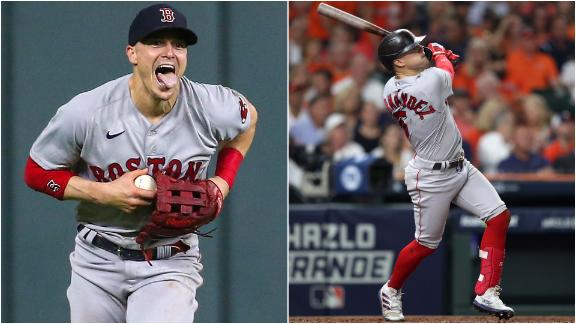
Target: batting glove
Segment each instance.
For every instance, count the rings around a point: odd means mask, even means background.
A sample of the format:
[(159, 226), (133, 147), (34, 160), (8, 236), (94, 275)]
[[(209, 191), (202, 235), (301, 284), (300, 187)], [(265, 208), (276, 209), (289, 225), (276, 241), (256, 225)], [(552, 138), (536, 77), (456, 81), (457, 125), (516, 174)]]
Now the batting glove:
[(437, 43), (429, 43), (427, 46), (432, 52), (433, 57), (438, 56), (436, 55), (441, 55), (445, 54), (446, 50), (445, 49), (441, 44)]
[(445, 52), (445, 54), (449, 61), (452, 61), (450, 62), (455, 63), (460, 57), (460, 56), (454, 53), (450, 50), (449, 50)]
[(441, 44), (435, 43), (430, 43), (426, 46), (432, 51), (432, 56), (433, 58), (439, 55), (443, 55), (447, 57), (449, 61), (453, 63), (458, 60), (460, 56), (456, 54), (455, 54), (450, 50), (446, 50)]

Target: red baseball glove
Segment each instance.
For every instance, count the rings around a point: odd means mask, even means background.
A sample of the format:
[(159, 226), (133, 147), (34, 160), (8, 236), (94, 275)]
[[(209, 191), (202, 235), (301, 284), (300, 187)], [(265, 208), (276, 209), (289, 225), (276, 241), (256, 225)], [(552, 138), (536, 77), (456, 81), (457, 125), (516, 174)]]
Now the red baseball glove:
[(156, 205), (148, 223), (144, 226), (136, 238), (136, 242), (143, 246), (147, 241), (155, 239), (177, 237), (185, 234), (192, 233), (201, 234), (198, 230), (200, 227), (214, 220), (219, 214), (221, 210), (223, 202), (223, 197), (221, 191), (212, 180), (198, 180), (192, 181), (178, 180), (166, 175), (159, 173), (156, 176), (157, 188)]

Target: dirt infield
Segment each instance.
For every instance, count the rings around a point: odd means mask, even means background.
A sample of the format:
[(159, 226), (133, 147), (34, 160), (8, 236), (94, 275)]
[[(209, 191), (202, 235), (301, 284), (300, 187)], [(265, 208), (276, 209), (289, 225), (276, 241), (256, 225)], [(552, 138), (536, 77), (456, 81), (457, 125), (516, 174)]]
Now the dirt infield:
[[(516, 316), (507, 321), (499, 321), (495, 316), (484, 316), (406, 316), (405, 322), (420, 323), (499, 323), (503, 322), (516, 323), (575, 323), (575, 317), (571, 316)], [(308, 317), (289, 317), (289, 323), (372, 323), (385, 322), (381, 316), (333, 316), (317, 317), (312, 316)]]

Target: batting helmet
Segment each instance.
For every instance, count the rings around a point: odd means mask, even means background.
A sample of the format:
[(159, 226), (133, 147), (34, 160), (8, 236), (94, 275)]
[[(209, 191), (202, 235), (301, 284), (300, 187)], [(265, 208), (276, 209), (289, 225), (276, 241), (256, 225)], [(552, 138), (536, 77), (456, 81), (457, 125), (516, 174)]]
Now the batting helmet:
[[(406, 29), (399, 29), (390, 33), (383, 39), (378, 48), (378, 57), (380, 61), (388, 70), (393, 71), (393, 61), (402, 55), (419, 46), (421, 46), (420, 43), (426, 36), (420, 36), (416, 37), (413, 33)], [(430, 59), (432, 52), (424, 46), (425, 55)]]

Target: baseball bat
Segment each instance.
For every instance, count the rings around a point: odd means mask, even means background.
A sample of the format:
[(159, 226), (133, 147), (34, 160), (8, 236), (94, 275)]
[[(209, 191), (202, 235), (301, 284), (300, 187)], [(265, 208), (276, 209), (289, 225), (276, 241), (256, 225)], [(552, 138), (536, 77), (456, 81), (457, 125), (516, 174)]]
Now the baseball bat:
[(317, 12), (320, 14), (334, 19), (361, 30), (363, 30), (375, 34), (383, 36), (387, 35), (391, 32), (361, 18), (324, 3), (320, 3), (320, 4), (317, 8)]

